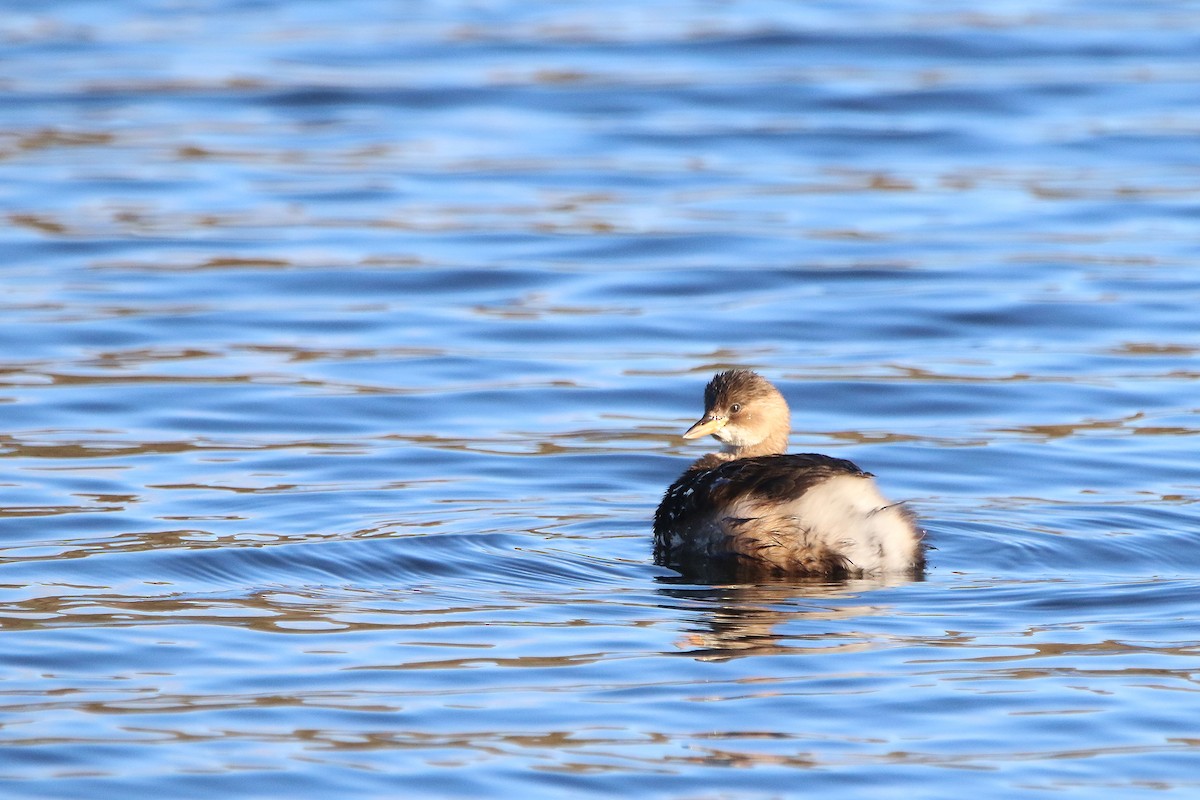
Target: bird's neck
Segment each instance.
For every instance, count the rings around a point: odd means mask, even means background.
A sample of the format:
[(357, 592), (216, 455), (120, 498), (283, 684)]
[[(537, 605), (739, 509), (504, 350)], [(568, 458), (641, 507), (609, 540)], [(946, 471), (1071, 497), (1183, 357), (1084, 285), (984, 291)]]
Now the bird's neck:
[(731, 459), (744, 458), (758, 456), (783, 454), (787, 452), (788, 444), (788, 432), (784, 430), (775, 433), (757, 443), (733, 447), (728, 447), (725, 451)]

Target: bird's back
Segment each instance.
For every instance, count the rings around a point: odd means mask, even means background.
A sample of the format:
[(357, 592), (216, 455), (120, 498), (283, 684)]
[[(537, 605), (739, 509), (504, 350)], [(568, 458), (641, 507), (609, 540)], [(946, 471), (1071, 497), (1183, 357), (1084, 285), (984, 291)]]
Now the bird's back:
[(872, 572), (918, 570), (923, 561), (919, 536), (910, 513), (901, 506), (889, 503), (877, 489), (871, 476), (849, 461), (819, 454), (784, 454), (735, 459), (707, 469), (704, 463), (684, 473), (666, 492), (654, 518), (655, 554), (658, 563), (684, 570), (728, 568), (739, 574), (761, 572), (836, 578)]

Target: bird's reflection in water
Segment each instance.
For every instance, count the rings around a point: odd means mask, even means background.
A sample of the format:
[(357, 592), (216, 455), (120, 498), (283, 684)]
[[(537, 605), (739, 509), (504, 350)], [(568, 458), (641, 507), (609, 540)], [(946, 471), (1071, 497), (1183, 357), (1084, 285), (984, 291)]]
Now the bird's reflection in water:
[[(678, 610), (693, 612), (681, 619), (682, 627), (690, 629), (676, 642), (681, 654), (702, 660), (717, 661), (750, 656), (785, 654), (847, 652), (876, 646), (874, 637), (856, 633), (850, 621), (889, 614), (892, 606), (884, 602), (853, 602), (879, 590), (915, 582), (920, 578), (886, 577), (835, 582), (788, 580), (755, 583), (699, 584), (688, 577), (663, 577), (658, 591)], [(808, 624), (826, 622), (819, 631), (800, 632), (783, 630), (786, 625), (798, 622)]]

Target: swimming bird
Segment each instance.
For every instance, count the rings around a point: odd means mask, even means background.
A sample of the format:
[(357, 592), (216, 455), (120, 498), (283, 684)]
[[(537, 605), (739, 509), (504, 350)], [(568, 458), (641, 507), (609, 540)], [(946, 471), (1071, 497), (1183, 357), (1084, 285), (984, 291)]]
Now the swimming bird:
[(787, 402), (775, 386), (755, 372), (737, 369), (718, 373), (704, 389), (704, 415), (682, 435), (686, 440), (711, 435), (724, 445), (722, 452), (710, 453), (695, 461), (666, 491), (654, 518), (655, 561), (686, 573), (721, 573), (739, 577), (782, 575), (836, 579), (888, 573), (919, 573), (924, 567), (924, 544), (913, 514), (905, 506), (887, 501), (869, 474), (850, 461), (820, 454), (786, 454), (791, 419)]

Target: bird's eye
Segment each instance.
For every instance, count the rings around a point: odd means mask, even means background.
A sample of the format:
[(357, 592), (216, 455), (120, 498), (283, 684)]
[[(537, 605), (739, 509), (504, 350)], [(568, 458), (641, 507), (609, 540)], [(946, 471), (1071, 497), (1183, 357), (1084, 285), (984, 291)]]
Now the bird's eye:
[(736, 414), (741, 410), (741, 404), (733, 404), (730, 408), (730, 412)]

